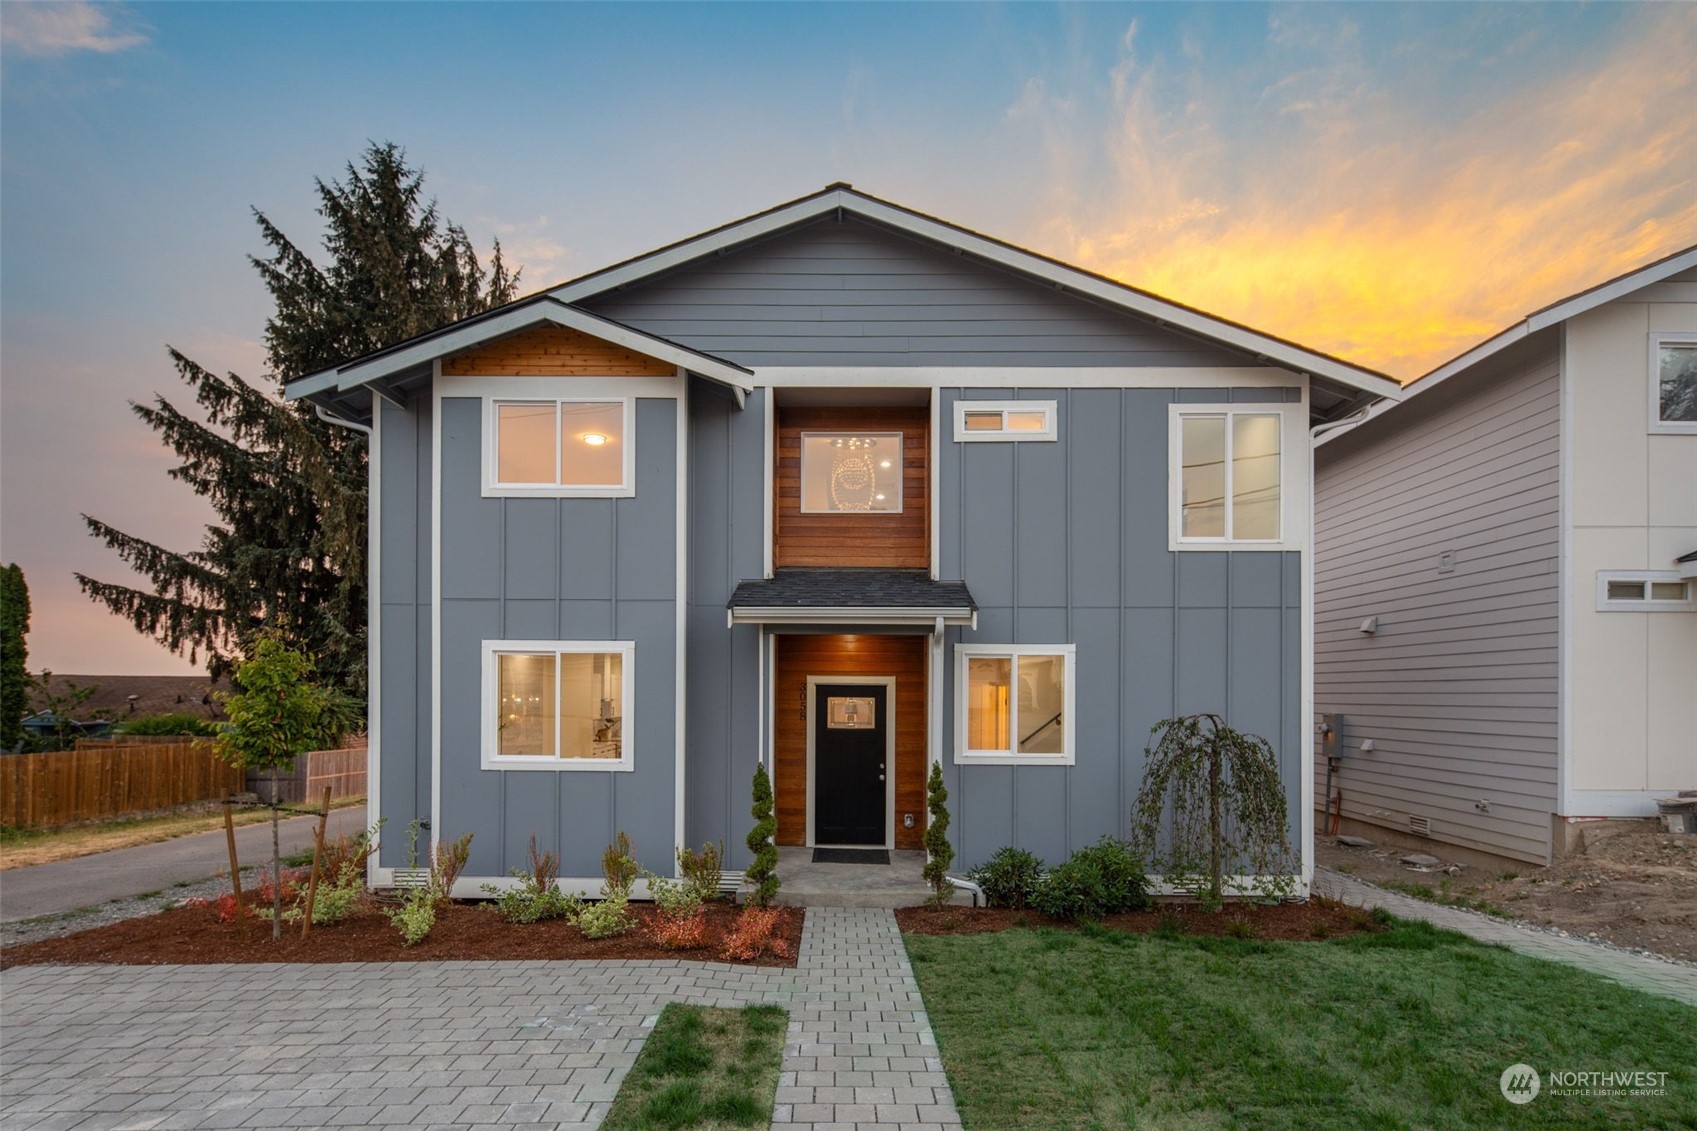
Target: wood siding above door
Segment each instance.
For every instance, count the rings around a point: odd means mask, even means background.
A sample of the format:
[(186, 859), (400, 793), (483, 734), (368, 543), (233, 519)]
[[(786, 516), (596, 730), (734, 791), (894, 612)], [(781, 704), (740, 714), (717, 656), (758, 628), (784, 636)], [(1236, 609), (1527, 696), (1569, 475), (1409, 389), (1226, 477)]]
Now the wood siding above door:
[(566, 327), (550, 325), (536, 327), (443, 359), (441, 372), (446, 376), (675, 376), (678, 370), (672, 365)]
[[(909, 407), (808, 408), (784, 408), (778, 411), (774, 483), (775, 514), (773, 560), (775, 566), (858, 566), (924, 568), (929, 567), (929, 409)], [(801, 433), (816, 432), (900, 432), (902, 436), (902, 476), (903, 510), (897, 514), (805, 514), (801, 512)]]
[[(807, 778), (807, 732), (813, 707), (806, 703), (807, 677), (890, 676), (895, 678), (895, 848), (921, 849), (925, 818), (927, 635), (779, 635), (774, 683), (774, 781), (778, 830), (776, 842), (781, 845), (805, 845), (809, 782)], [(914, 813), (914, 828), (904, 828), (903, 814)]]

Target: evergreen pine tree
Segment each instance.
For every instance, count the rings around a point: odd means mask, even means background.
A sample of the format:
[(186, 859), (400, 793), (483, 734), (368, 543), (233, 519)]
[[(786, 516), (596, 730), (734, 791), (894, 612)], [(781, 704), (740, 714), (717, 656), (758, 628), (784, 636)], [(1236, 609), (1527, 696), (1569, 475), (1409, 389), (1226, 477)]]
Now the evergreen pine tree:
[(26, 667), (27, 650), (25, 636), (29, 629), (30, 605), (27, 586), (21, 567), (14, 563), (0, 570), (0, 750), (12, 750), (18, 745), (23, 735), (21, 724), (27, 710), (27, 700), (30, 681)]
[(744, 842), (754, 856), (744, 876), (752, 890), (748, 901), (753, 905), (765, 909), (776, 896), (780, 885), (777, 873), (778, 853), (774, 843), (777, 826), (774, 813), (774, 796), (769, 776), (763, 764), (757, 764), (753, 778), (751, 815), (756, 820)]
[[(88, 529), (152, 584), (146, 589), (76, 575), (85, 593), (176, 653), (204, 659), (214, 678), (229, 671), (256, 630), (271, 624), (289, 645), (313, 657), (325, 682), (363, 697), (365, 678), (366, 441), (362, 434), (323, 423), (305, 403), (286, 404), (269, 390), (230, 373), (220, 377), (173, 349), (170, 357), (199, 405), (201, 418), (182, 412), (163, 396), (133, 409), (183, 461), (169, 473), (210, 501), (218, 517), (196, 550), (173, 552), (84, 514)], [(422, 173), (407, 166), (403, 151), (388, 143), (371, 145), (342, 181), (315, 181), (330, 266), (320, 267), (259, 211), (254, 214), (271, 255), (251, 259), (276, 304), (264, 330), (270, 376), (277, 386), (512, 300), (518, 275), (507, 271), (497, 245), (486, 271), (462, 228), (444, 221), (422, 194)]]

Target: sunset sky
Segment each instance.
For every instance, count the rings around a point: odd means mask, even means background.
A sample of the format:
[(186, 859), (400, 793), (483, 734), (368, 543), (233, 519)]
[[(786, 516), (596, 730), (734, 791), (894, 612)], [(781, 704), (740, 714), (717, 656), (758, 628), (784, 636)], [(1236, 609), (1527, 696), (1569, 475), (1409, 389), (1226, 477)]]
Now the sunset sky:
[(266, 296), (246, 257), (263, 251), (250, 209), (262, 210), (299, 244), (317, 246), (312, 179), (337, 177), (371, 140), (401, 144), (448, 216), (523, 266), (527, 293), (838, 181), (1409, 380), (1540, 306), (1697, 241), (1697, 5), (1687, 4), (477, 4), (90, 4), (5, 2), (0, 17), (0, 560), (22, 564), (34, 598), (29, 666), (67, 673), (188, 672), (189, 667), (80, 595), (71, 571), (123, 580), (122, 563), (82, 530), (82, 512), (177, 549), (194, 547), (211, 512), (166, 474), (172, 458), (126, 406), (159, 392), (184, 401), (164, 347), (260, 380)]

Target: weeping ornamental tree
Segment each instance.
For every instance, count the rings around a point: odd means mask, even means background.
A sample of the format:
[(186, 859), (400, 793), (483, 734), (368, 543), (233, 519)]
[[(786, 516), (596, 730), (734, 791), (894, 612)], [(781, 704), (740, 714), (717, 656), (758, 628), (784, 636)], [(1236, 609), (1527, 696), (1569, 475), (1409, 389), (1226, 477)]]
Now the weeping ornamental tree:
[(1286, 799), (1273, 750), (1264, 738), (1235, 731), (1217, 715), (1202, 714), (1165, 720), (1150, 731), (1160, 737), (1146, 752), (1146, 768), (1132, 814), (1131, 840), (1136, 850), (1162, 870), (1167, 883), (1198, 896), (1208, 909), (1221, 907), (1230, 875), (1245, 873), (1249, 892), (1264, 898), (1289, 898), (1295, 891)]
[(169, 474), (209, 501), (218, 517), (196, 550), (170, 550), (84, 514), (87, 527), (148, 581), (145, 587), (76, 576), (86, 594), (174, 652), (205, 662), (212, 677), (226, 674), (262, 626), (270, 625), (288, 645), (316, 658), (321, 679), (363, 698), (366, 668), (366, 442), (360, 433), (322, 423), (308, 405), (280, 400), (283, 384), (512, 300), (519, 277), (507, 271), (497, 243), (486, 271), (463, 229), (444, 220), (422, 191), (423, 176), (394, 144), (372, 144), (341, 181), (315, 181), (329, 265), (320, 266), (256, 209), (254, 215), (270, 255), (251, 258), (276, 306), (264, 329), (270, 375), (261, 383), (211, 372), (172, 348), (169, 355), (199, 409), (192, 415), (162, 396), (132, 408), (182, 460)]

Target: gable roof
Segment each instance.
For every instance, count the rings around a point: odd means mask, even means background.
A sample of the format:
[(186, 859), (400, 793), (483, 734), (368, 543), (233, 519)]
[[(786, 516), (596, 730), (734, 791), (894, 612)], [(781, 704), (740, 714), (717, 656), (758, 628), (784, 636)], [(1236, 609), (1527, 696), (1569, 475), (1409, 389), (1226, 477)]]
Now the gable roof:
[(677, 366), (745, 393), (752, 389), (752, 371), (732, 362), (717, 358), (572, 306), (547, 291), (449, 325), (327, 370), (298, 379), (287, 386), (288, 400), (332, 390), (347, 391), (359, 386), (378, 383), (441, 357), (547, 323), (575, 330)]
[(549, 295), (572, 304), (627, 288), (775, 234), (833, 215), (848, 215), (938, 244), (1051, 286), (1251, 354), (1260, 361), (1335, 382), (1357, 392), (1395, 399), (1401, 396), (1401, 385), (1390, 377), (1042, 255), (859, 191), (839, 182), (817, 192), (608, 267), (550, 289)]
[(1310, 375), (1351, 406), (1364, 398), (1401, 399), (1403, 387), (1390, 377), (1085, 270), (858, 191), (839, 182), (817, 192), (599, 270), (509, 304), (289, 383), (285, 394), (289, 400), (310, 396), (323, 400), (363, 389), (386, 393), (386, 381), (416, 377), (433, 359), (547, 322), (569, 327), (675, 364), (731, 387), (740, 396), (752, 388), (752, 370), (585, 311), (576, 304), (724, 254), (735, 248), (832, 215), (849, 215), (931, 242), (1052, 287), (1249, 354), (1259, 362)]
[(1534, 311), (1521, 320), (1405, 385), (1406, 396), (1399, 401), (1379, 402), (1369, 407), (1356, 418), (1340, 422), (1340, 426), (1318, 438), (1317, 444), (1323, 444), (1389, 412), (1398, 403), (1405, 403), (1521, 342), (1532, 335), (1648, 286), (1697, 267), (1697, 244), (1610, 279)]

